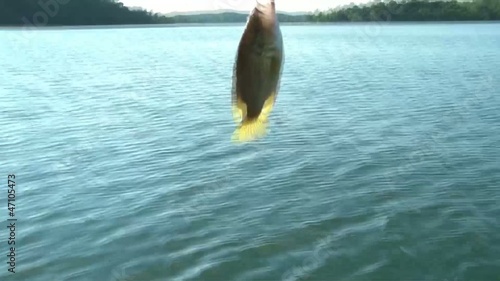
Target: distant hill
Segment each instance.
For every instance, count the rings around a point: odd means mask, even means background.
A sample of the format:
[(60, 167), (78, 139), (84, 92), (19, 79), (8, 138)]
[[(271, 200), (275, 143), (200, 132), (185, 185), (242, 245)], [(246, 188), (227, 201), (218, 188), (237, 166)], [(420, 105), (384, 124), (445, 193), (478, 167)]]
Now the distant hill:
[[(108, 25), (151, 24), (204, 23), (242, 23), (247, 22), (248, 12), (244, 12), (228, 10), (168, 14), (166, 15), (147, 11), (140, 7), (128, 7), (123, 5), (120, 1), (114, 0), (77, 0), (65, 1), (62, 5), (57, 1), (33, 0), (0, 0), (0, 25), (15, 26), (25, 25), (46, 26)], [(284, 22), (302, 22), (307, 20), (306, 14), (297, 14), (279, 13), (278, 18)]]
[[(220, 10), (208, 12), (207, 11), (201, 12), (196, 12), (176, 13), (162, 14), (172, 22), (179, 23), (242, 23), (246, 22), (249, 14), (249, 12), (236, 11), (232, 10)], [(282, 22), (304, 22), (308, 21), (309, 14), (303, 13), (290, 13), (278, 12), (278, 19)]]

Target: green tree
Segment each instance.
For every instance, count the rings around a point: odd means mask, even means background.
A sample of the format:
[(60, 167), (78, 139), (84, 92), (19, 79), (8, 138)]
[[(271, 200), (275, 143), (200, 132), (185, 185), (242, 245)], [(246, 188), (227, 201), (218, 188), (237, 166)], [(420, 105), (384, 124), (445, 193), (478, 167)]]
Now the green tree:
[(401, 1), (388, 0), (384, 1), (375, 1), (367, 5), (361, 6), (348, 6), (338, 9), (321, 12), (317, 12), (309, 16), (309, 20), (317, 22), (358, 21), (450, 21), (479, 20), (500, 20), (500, 0), (479, 0), (459, 1), (453, 0), (445, 1), (417, 0)]
[(87, 25), (110, 24), (149, 24), (159, 22), (159, 16), (143, 10), (132, 10), (124, 6), (122, 3), (115, 0), (72, 0), (68, 1), (46, 0), (0, 0), (0, 25), (19, 25), (26, 24), (26, 21), (39, 25)]

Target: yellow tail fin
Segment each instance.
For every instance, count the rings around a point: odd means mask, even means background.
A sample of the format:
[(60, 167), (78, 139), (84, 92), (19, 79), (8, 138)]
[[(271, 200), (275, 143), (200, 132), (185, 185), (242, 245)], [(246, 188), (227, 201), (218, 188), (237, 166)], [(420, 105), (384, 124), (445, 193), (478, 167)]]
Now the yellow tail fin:
[(266, 135), (267, 131), (267, 127), (268, 123), (267, 120), (263, 120), (260, 118), (250, 120), (244, 120), (240, 126), (234, 131), (232, 138), (233, 142), (246, 142), (254, 140), (262, 137)]
[(250, 120), (246, 118), (246, 106), (243, 102), (239, 102), (236, 109), (239, 109), (239, 112), (235, 114), (235, 121), (241, 116), (243, 120), (239, 127), (234, 131), (232, 138), (233, 142), (246, 142), (255, 140), (264, 136), (267, 134), (268, 118), (272, 110), (274, 103), (275, 99), (274, 92), (266, 101), (260, 114), (258, 118)]

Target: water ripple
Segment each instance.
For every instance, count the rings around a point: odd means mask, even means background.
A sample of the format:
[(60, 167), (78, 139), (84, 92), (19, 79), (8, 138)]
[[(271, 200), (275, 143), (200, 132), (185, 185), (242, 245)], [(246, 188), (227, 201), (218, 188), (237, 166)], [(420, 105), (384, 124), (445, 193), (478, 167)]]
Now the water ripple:
[(0, 143), (0, 164), (3, 174), (14, 173), (18, 176), (19, 250), (19, 280), (284, 280), (495, 280), (498, 276), (500, 197), (498, 186), (500, 180), (499, 95), (499, 24), (474, 24), (382, 25), (375, 37), (367, 25), (285, 26), (286, 58), (281, 91), (271, 121), (271, 132), (264, 140), (236, 147), (228, 141), (235, 127), (230, 114), (230, 83), (233, 60), (243, 26), (215, 26), (174, 28), (41, 30), (33, 33), (33, 40), (22, 40), (15, 30), (0, 30), (0, 67), (5, 71), (0, 80), (0, 124), (4, 130)]

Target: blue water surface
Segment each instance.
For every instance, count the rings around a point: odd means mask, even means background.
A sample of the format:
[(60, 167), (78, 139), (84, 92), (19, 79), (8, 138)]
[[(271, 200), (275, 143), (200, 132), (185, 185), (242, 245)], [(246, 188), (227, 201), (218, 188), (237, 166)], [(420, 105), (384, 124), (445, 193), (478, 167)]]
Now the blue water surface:
[[(16, 175), (17, 260), (16, 275), (9, 274), (3, 261), (0, 280), (58, 281), (63, 280), (101, 281), (268, 280), (386, 280), (449, 280), (500, 281), (500, 23), (453, 23), (449, 24), (359, 24), (282, 26), (286, 54), (281, 91), (271, 117), (270, 132), (264, 140), (236, 146), (229, 141), (235, 126), (231, 118), (230, 98), (232, 67), (243, 25), (137, 28), (41, 29), (27, 32), (19, 29), (0, 30), (0, 175), (5, 191), (9, 172)], [(2, 225), (1, 244), (3, 260), (8, 252), (7, 229)], [(1, 192), (1, 218), (7, 218), (7, 192)]]

